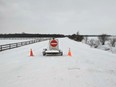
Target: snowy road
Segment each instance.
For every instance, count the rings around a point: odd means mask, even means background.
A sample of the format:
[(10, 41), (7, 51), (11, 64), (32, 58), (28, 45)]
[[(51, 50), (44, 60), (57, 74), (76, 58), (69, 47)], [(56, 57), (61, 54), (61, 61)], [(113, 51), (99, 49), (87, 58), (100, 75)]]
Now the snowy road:
[[(88, 46), (82, 43), (73, 41), (66, 38), (62, 39), (59, 39), (60, 47), (60, 49), (64, 52), (64, 56), (42, 56), (42, 52), (44, 48), (48, 47), (48, 41), (45, 41), (37, 43), (22, 47), (2, 52), (0, 52), (0, 87), (116, 87), (116, 55), (111, 53), (96, 49), (91, 48)], [(29, 57), (29, 52), (31, 48), (32, 48), (34, 55), (34, 57)], [(67, 56), (68, 50), (70, 48), (72, 53), (72, 57)]]

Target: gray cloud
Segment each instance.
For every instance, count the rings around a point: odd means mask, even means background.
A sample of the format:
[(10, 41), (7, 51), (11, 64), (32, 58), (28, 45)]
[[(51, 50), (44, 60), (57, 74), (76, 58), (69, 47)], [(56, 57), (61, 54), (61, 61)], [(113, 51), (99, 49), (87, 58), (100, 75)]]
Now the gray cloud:
[(115, 18), (116, 13), (115, 8), (116, 10), (116, 1), (114, 0), (0, 0), (0, 33), (19, 33), (23, 32), (34, 33), (57, 33), (70, 34), (75, 33), (79, 30), (81, 34), (100, 34), (104, 33), (111, 34), (116, 34), (115, 31), (116, 33), (116, 16)]

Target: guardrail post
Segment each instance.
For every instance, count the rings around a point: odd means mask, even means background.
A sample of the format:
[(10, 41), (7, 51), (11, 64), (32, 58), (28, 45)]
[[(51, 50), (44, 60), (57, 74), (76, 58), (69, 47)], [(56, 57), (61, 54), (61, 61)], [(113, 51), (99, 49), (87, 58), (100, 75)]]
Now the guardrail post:
[(2, 46), (0, 44), (0, 51), (2, 51)]
[(16, 49), (18, 47), (18, 43), (16, 43)]
[(11, 49), (11, 44), (9, 44), (9, 49)]

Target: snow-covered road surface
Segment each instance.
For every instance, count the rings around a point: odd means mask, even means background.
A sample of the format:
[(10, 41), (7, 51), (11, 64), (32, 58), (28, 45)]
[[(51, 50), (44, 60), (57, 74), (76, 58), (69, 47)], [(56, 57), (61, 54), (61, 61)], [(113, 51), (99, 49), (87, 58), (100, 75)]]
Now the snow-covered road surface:
[[(76, 42), (66, 38), (62, 38), (64, 39), (59, 39), (60, 49), (63, 51), (64, 55), (62, 56), (42, 56), (42, 52), (44, 48), (48, 47), (48, 42), (50, 41), (45, 41), (37, 43), (22, 47), (5, 51), (4, 52), (0, 52), (0, 87), (116, 87), (116, 54), (114, 54), (104, 51), (92, 48), (80, 42)], [(70, 48), (72, 53), (72, 57), (67, 56), (69, 47)], [(29, 54), (30, 49), (32, 49), (34, 54), (34, 57), (30, 57)]]

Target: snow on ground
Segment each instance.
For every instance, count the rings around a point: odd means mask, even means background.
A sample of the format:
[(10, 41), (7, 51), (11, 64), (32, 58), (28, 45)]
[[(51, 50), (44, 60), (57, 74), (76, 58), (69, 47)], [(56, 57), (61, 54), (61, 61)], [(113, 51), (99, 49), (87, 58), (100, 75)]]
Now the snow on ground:
[(4, 39), (6, 40), (0, 39), (0, 45), (13, 43), (21, 42), (26, 41), (30, 41), (28, 40), (12, 40)]
[(112, 47), (108, 45), (102, 45), (98, 46), (98, 48), (99, 49), (110, 52), (114, 54), (116, 54), (116, 47)]
[[(64, 52), (64, 56), (42, 56), (42, 52), (44, 48), (48, 47), (48, 41), (45, 41), (18, 48), (0, 52), (0, 86), (3, 87), (116, 87), (116, 54), (115, 54), (97, 49), (91, 48), (88, 46), (80, 42), (76, 42), (72, 40), (65, 38), (63, 39), (59, 39), (60, 45), (60, 49)], [(29, 56), (29, 52), (31, 48), (32, 48), (34, 54), (34, 58)], [(70, 48), (72, 53), (72, 57), (67, 56), (68, 50)]]

